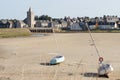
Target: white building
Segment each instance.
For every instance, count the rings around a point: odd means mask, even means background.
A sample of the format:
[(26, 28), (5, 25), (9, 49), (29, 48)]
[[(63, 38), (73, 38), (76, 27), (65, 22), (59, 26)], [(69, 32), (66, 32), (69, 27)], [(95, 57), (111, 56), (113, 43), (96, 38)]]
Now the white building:
[(20, 21), (17, 21), (17, 28), (21, 28), (28, 27), (22, 20), (18, 20)]
[(111, 23), (109, 22), (115, 22), (119, 21), (119, 18), (116, 16), (107, 16), (107, 22)]
[(114, 28), (117, 29), (118, 29), (118, 24), (115, 22)]
[(82, 29), (79, 24), (80, 23), (76, 23), (72, 24), (70, 27), (69, 25), (70, 30), (82, 30)]

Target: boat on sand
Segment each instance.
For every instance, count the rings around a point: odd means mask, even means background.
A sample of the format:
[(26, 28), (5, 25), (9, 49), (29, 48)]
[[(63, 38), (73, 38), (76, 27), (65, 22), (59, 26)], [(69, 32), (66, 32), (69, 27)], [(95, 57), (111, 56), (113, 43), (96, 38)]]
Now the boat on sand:
[(50, 64), (53, 65), (58, 64), (64, 62), (65, 58), (64, 56), (59, 55), (54, 57), (50, 60)]

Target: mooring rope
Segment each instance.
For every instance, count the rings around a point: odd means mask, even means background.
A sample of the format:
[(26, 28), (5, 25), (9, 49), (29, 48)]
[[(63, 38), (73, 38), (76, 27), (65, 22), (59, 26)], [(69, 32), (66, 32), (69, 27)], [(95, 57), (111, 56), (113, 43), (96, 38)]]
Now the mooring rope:
[(90, 28), (89, 28), (87, 23), (86, 22), (86, 26), (89, 32), (89, 34), (93, 43), (94, 47), (95, 47), (96, 53), (99, 58), (101, 57), (99, 53), (98, 49), (94, 40), (93, 36), (92, 36)]
[(59, 51), (58, 40), (57, 42), (55, 31), (53, 27), (53, 34), (56, 46), (56, 51), (57, 55)]

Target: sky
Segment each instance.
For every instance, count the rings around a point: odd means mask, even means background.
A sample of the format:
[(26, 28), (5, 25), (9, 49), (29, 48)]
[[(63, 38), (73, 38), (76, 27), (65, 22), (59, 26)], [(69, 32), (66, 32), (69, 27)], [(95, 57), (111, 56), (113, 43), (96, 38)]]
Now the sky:
[(34, 12), (34, 14), (39, 16), (44, 15), (48, 15), (54, 18), (64, 18), (66, 16), (70, 16), (71, 18), (74, 17), (86, 17), (84, 16), (93, 17), (102, 17), (104, 15), (115, 15), (120, 16), (120, 0), (0, 0), (0, 19), (17, 19), (22, 20), (26, 18), (27, 14), (26, 12), (28, 11), (29, 7), (31, 7), (33, 12)]

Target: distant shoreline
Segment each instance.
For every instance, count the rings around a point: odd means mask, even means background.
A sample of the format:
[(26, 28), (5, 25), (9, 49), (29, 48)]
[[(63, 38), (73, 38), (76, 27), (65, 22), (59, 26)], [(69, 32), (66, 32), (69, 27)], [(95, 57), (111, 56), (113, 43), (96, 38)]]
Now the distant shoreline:
[[(120, 30), (91, 30), (91, 33), (120, 33)], [(88, 33), (87, 29), (86, 31), (56, 31), (56, 33)]]
[[(30, 36), (35, 33), (46, 33), (44, 34), (49, 33), (54, 33), (52, 32), (30, 32), (30, 30), (26, 28), (4, 28), (0, 29), (0, 38), (6, 38), (17, 37), (21, 37)], [(120, 30), (91, 30), (91, 33), (120, 33)], [(77, 31), (63, 30), (55, 30), (55, 33), (88, 33), (88, 31), (87, 30), (83, 31)]]
[[(31, 28), (29, 29), (31, 33), (53, 33), (53, 29), (51, 28)], [(65, 29), (67, 30), (58, 29), (54, 29), (54, 32), (57, 33), (88, 33), (88, 30), (69, 30)], [(90, 33), (120, 33), (120, 29), (113, 29), (103, 30), (95, 29), (90, 31), (92, 32)]]

